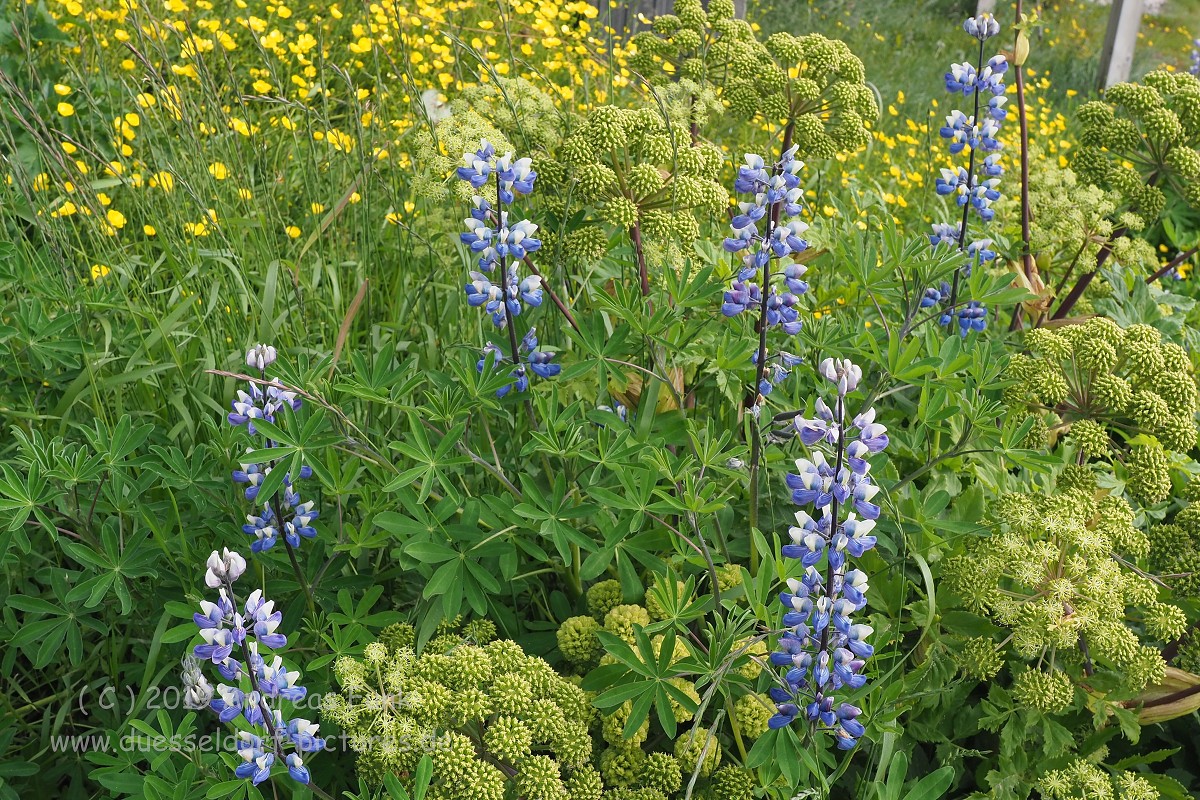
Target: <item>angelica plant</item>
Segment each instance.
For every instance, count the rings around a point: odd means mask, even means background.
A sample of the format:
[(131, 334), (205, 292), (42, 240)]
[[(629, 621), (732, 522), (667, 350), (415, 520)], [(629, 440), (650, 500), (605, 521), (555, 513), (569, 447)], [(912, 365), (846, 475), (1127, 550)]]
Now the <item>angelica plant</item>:
[(964, 669), (976, 678), (991, 679), (1004, 667), (1006, 656), (1012, 666), (1013, 694), (1022, 705), (1049, 715), (1062, 712), (1074, 705), (1080, 686), (1095, 694), (1103, 684), (1120, 692), (1135, 693), (1162, 680), (1166, 665), (1156, 642), (1169, 641), (1182, 633), (1188, 621), (1181, 609), (1160, 597), (1159, 586), (1135, 565), (1152, 551), (1149, 538), (1134, 525), (1134, 513), (1122, 498), (1097, 490), (1095, 482), (1084, 470), (1069, 469), (1054, 492), (1028, 492), (1003, 496), (988, 507), (990, 535), (970, 540), (964, 553), (949, 560), (944, 571), (945, 585), (969, 607), (1010, 632), (1000, 643), (984, 636), (965, 642), (959, 658)]
[(1073, 447), (1076, 464), (1095, 462), (1124, 463), (1130, 494), (1148, 505), (1165, 499), (1171, 492), (1171, 452), (1189, 452), (1198, 440), (1195, 416), (1199, 401), (1190, 356), (1179, 345), (1162, 340), (1159, 330), (1139, 323), (1123, 329), (1108, 318), (1096, 317), (1082, 324), (1029, 331), (1025, 339), (1031, 353), (1014, 355), (1008, 370), (1015, 381), (1005, 392), (1011, 405), (1026, 408), (1036, 416), (1029, 446), (1045, 446), (1051, 433), (1062, 432)]
[[(1079, 108), (1080, 144), (1070, 165), (1082, 180), (1119, 195), (1122, 203), (1114, 217), (1114, 237), (1147, 229), (1160, 219), (1172, 198), (1193, 209), (1200, 207), (1200, 77), (1183, 72), (1161, 70), (1148, 73), (1140, 83), (1122, 82), (1106, 89), (1104, 100), (1090, 101)], [(1053, 317), (1060, 320), (1070, 313), (1110, 255), (1120, 259), (1122, 255), (1106, 242), (1086, 272), (1080, 275), (1056, 308)]]
[[(544, 170), (552, 192), (594, 210), (599, 220), (626, 235), (635, 253), (638, 286), (643, 297), (650, 295), (653, 266), (680, 263), (690, 243), (700, 236), (698, 216), (722, 214), (728, 206), (728, 195), (718, 178), (726, 160), (719, 147), (707, 142), (690, 142), (687, 123), (664, 116), (657, 108), (626, 109), (603, 104), (591, 110), (572, 135), (566, 138)], [(571, 237), (582, 242), (578, 232)]]
[(512, 792), (527, 797), (558, 797), (570, 800), (598, 800), (603, 784), (599, 773), (591, 763), (592, 741), (587, 729), (594, 713), (583, 691), (556, 674), (544, 660), (526, 655), (513, 641), (494, 640), (495, 626), (472, 625), (457, 633), (448, 625), (417, 654), (411, 626), (397, 625), (384, 630), (379, 640), (366, 645), (362, 659), (341, 657), (333, 667), (343, 694), (329, 694), (322, 700), (322, 718), (340, 726), (357, 756), (357, 775), (375, 785), (391, 774), (410, 781), (412, 770), (424, 755), (430, 756), (433, 767), (430, 796), (444, 800), (478, 798), (500, 800)]

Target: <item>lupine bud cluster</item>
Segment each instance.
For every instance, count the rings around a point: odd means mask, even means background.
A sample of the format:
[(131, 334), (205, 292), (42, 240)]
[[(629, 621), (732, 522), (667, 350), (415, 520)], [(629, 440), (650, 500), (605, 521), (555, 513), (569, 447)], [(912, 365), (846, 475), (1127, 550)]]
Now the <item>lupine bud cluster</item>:
[[(757, 398), (765, 397), (801, 362), (799, 357), (785, 351), (770, 354), (765, 348), (765, 330), (778, 326), (788, 336), (798, 334), (803, 324), (799, 316), (799, 296), (808, 291), (808, 283), (803, 279), (808, 268), (792, 258), (808, 249), (808, 242), (802, 238), (808, 226), (796, 216), (801, 212), (802, 189), (799, 174), (805, 163), (795, 158), (796, 148), (792, 147), (784, 153), (779, 162), (768, 166), (760, 155), (747, 154), (738, 172), (734, 187), (736, 192), (749, 195), (751, 200), (739, 203), (739, 212), (731, 221), (732, 235), (722, 243), (727, 252), (740, 255), (742, 263), (729, 289), (723, 295), (722, 314), (733, 317), (748, 311), (757, 314), (760, 345), (751, 358), (758, 368)], [(756, 414), (762, 399), (757, 399), (753, 408)], [(778, 269), (772, 269), (776, 260), (784, 265)]]
[(1193, 39), (1193, 48), (1190, 55), (1191, 62), (1188, 72), (1193, 75), (1200, 76), (1200, 38)]
[[(255, 504), (255, 513), (248, 515), (243, 531), (254, 539), (250, 549), (257, 554), (274, 548), (281, 533), (289, 547), (298, 548), (302, 538), (315, 538), (316, 530), (311, 524), (319, 515), (313, 501), (302, 501), (294, 481), (311, 477), (312, 469), (303, 464), (296, 475), (285, 474), (278, 500), (270, 497), (258, 503), (259, 488), (276, 465), (275, 459), (262, 463), (241, 463), (231, 474), (236, 483), (246, 484), (244, 498)], [(253, 422), (261, 419), (273, 424), (277, 413), (283, 409), (298, 410), (303, 403), (296, 393), (274, 384), (268, 384), (264, 389), (258, 383), (249, 382), (247, 391), (239, 390), (227, 420), (234, 426), (245, 425), (249, 434), (255, 438), (259, 432)], [(278, 358), (275, 347), (259, 344), (247, 351), (246, 365), (257, 370), (265, 380), (266, 368)], [(266, 438), (258, 448), (248, 447), (246, 453), (277, 447), (274, 441)]]
[[(287, 637), (279, 631), (283, 616), (259, 589), (250, 593), (242, 606), (238, 607), (234, 585), (247, 568), (243, 556), (226, 549), (220, 553), (213, 551), (206, 562), (205, 585), (218, 590), (216, 602), (205, 600), (192, 617), (204, 642), (194, 647), (191, 660), (185, 660), (183, 676), (185, 695), (190, 707), (205, 702), (224, 724), (242, 717), (252, 730), (239, 730), (237, 748), (243, 762), (235, 770), (235, 775), (258, 784), (268, 779), (276, 765), (284, 765), (292, 779), (307, 785), (311, 777), (305, 762), (307, 754), (322, 750), (326, 743), (317, 735), (319, 726), (303, 718), (285, 719), (282, 701), (296, 702), (306, 697), (307, 690), (299, 684), (300, 672), (289, 671), (280, 656), (265, 657), (259, 650), (279, 651), (287, 645)], [(223, 681), (213, 689), (198, 666), (203, 661), (215, 666)]]
[[(477, 254), (480, 271), (470, 271), (471, 281), (465, 285), (468, 305), (484, 307), (497, 329), (509, 331), (510, 344), (508, 357), (500, 346), (489, 342), (483, 351), (477, 367), (482, 373), (491, 355), (495, 364), (506, 362), (512, 364), (512, 382), (497, 391), (497, 396), (504, 396), (514, 388), (525, 392), (529, 384), (527, 367), (542, 378), (552, 377), (561, 371), (561, 366), (550, 363), (555, 354), (539, 350), (534, 328), (519, 343), (513, 327), (525, 306), (537, 307), (543, 303), (541, 277), (537, 274), (521, 276), (521, 264), (528, 255), (540, 249), (543, 243), (534, 236), (539, 226), (526, 219), (513, 223), (506, 207), (515, 202), (516, 197), (531, 194), (537, 177), (530, 158), (514, 159), (512, 153), (497, 155), (495, 148), (485, 138), (476, 151), (464, 154), (463, 165), (457, 168), (457, 176), (476, 190), (494, 187), (497, 200), (495, 209), (483, 195), (473, 195), (470, 217), (463, 221), (468, 231), (460, 234), (461, 241)], [(499, 279), (494, 283), (488, 274), (498, 270)]]
[(797, 525), (789, 529), (790, 543), (782, 548), (783, 556), (801, 561), (802, 577), (788, 579), (787, 590), (779, 595), (785, 611), (778, 652), (770, 654), (773, 665), (787, 667), (783, 686), (770, 689), (778, 711), (769, 721), (770, 728), (785, 727), (801, 716), (817, 729), (833, 732), (840, 749), (852, 749), (866, 729), (858, 719), (862, 710), (845, 701), (835, 705), (835, 693), (843, 689), (858, 689), (867, 683), (862, 669), (875, 648), (865, 641), (874, 631), (869, 625), (856, 622), (853, 615), (865, 608), (869, 576), (849, 563), (874, 547), (877, 539), (872, 533), (881, 510), (872, 500), (880, 488), (871, 481), (869, 456), (883, 451), (890, 443), (885, 426), (876, 422), (874, 408), (867, 408), (847, 422), (846, 400), (861, 380), (861, 370), (848, 359), (827, 359), (820, 363), (820, 373), (837, 388), (833, 409), (820, 398), (815, 401), (815, 418), (796, 417), (793, 424), (802, 442), (811, 449), (811, 457), (797, 459), (797, 473), (786, 476), (794, 503), (817, 511), (816, 518), (803, 509), (796, 514)]
[(952, 283), (926, 290), (920, 304), (922, 308), (942, 307), (939, 323), (948, 326), (957, 318), (959, 333), (964, 336), (971, 331), (981, 331), (986, 327), (987, 311), (984, 305), (976, 301), (961, 304), (958, 297), (960, 277), (969, 277), (975, 267), (996, 257), (991, 239), (967, 240), (972, 212), (983, 223), (991, 222), (995, 213), (991, 205), (1001, 197), (998, 187), (1003, 170), (999, 153), (1002, 147), (998, 139), (1000, 124), (1006, 117), (1004, 76), (1009, 66), (1004, 55), (996, 55), (984, 62), (984, 43), (999, 34), (999, 24), (989, 13), (967, 19), (963, 26), (964, 31), (979, 42), (977, 63), (954, 63), (945, 75), (946, 91), (974, 99), (972, 114), (954, 109), (946, 118), (946, 123), (938, 133), (949, 142), (949, 151), (953, 156), (968, 152), (967, 165), (943, 169), (935, 184), (937, 195), (953, 197), (962, 214), (954, 223), (936, 223), (929, 237), (933, 248), (956, 248), (966, 257), (956, 268)]

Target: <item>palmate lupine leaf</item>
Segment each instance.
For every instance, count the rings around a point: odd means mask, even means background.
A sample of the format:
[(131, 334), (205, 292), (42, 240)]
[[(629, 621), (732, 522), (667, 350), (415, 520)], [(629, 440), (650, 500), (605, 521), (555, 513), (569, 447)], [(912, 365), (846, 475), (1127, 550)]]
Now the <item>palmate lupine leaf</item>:
[(597, 632), (607, 654), (612, 656), (620, 663), (598, 667), (584, 679), (583, 688), (600, 693), (593, 702), (599, 709), (612, 709), (630, 701), (632, 709), (623, 731), (625, 736), (631, 737), (648, 718), (652, 708), (668, 737), (674, 738), (677, 732), (677, 722), (671, 707), (674, 702), (693, 713), (698, 709), (696, 701), (669, 681), (682, 674), (678, 664), (673, 661), (676, 641), (675, 631), (669, 628), (664, 634), (656, 656), (654, 646), (646, 631), (640, 627), (635, 630), (635, 646), (631, 647), (626, 641), (606, 631)]

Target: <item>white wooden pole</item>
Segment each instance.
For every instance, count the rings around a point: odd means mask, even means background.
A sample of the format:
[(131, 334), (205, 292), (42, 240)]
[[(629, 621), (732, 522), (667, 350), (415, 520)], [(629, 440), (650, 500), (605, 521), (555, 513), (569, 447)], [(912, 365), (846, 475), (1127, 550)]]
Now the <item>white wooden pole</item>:
[(1143, 0), (1113, 0), (1104, 44), (1101, 56), (1099, 76), (1102, 89), (1127, 80), (1130, 76), (1143, 10)]

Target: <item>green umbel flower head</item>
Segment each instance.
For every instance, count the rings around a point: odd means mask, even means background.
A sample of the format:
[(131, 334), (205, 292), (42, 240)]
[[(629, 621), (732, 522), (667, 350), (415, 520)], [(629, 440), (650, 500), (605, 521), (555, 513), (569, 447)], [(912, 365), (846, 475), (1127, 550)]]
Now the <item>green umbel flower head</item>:
[(1194, 208), (1200, 208), (1200, 189), (1195, 179), (1200, 163), (1200, 79), (1191, 74), (1158, 71), (1147, 74), (1141, 83), (1121, 83), (1106, 89), (1105, 100), (1086, 103), (1079, 111), (1081, 146), (1076, 153), (1073, 165), (1080, 177), (1090, 183), (1119, 193), (1124, 205), (1136, 213), (1138, 228), (1157, 220), (1165, 207), (1168, 193), (1178, 196)]
[(1055, 428), (1069, 428), (1067, 439), (1083, 462), (1101, 460), (1124, 465), (1130, 495), (1149, 505), (1168, 497), (1171, 489), (1169, 467), (1173, 453), (1190, 451), (1197, 443), (1197, 389), (1190, 357), (1178, 345), (1163, 341), (1159, 330), (1140, 323), (1123, 329), (1110, 319), (1095, 317), (1082, 324), (1065, 326), (1056, 330), (1034, 329), (1025, 335), (1030, 354), (1014, 356), (1009, 365), (1013, 384), (1004, 391), (1008, 404), (1027, 409), (1037, 419), (1029, 438), (1040, 432), (1043, 421)]
[(344, 657), (335, 662), (334, 673), (344, 693), (326, 695), (322, 703), (322, 718), (341, 727), (357, 755), (359, 777), (378, 784), (390, 773), (406, 780), (422, 755), (430, 755), (434, 764), (431, 795), (448, 800), (499, 800), (516, 794), (550, 800), (597, 800), (603, 788), (597, 774), (589, 766), (592, 742), (588, 731), (595, 713), (585, 692), (555, 672), (544, 660), (526, 655), (515, 643), (501, 640), (478, 644), (495, 633), (491, 624), (469, 623), (456, 634), (457, 624), (446, 625), (418, 656), (409, 646), (405, 629), (389, 629), (388, 640), (400, 644), (393, 648), (382, 640), (366, 645), (363, 661)]
[[(1149, 553), (1153, 564), (1159, 538), (1171, 536), (1170, 525), (1156, 529), (1154, 550), (1145, 534), (1135, 528), (1133, 511), (1121, 497), (1097, 495), (1096, 484), (1067, 487), (1061, 482), (1051, 494), (1016, 494), (1003, 496), (988, 507), (991, 535), (971, 540), (964, 553), (948, 560), (943, 571), (944, 585), (970, 609), (1012, 632), (1005, 650), (997, 650), (991, 638), (967, 639), (957, 647), (956, 658), (964, 671), (981, 680), (998, 675), (1006, 658), (1031, 665), (1014, 679), (1014, 692), (1022, 703), (1047, 713), (1056, 713), (1071, 703), (1074, 682), (1084, 680), (1084, 663), (1120, 691), (1137, 692), (1161, 678), (1166, 668), (1158, 647), (1141, 640), (1171, 641), (1183, 620), (1178, 608), (1160, 601), (1157, 586), (1132, 564)], [(1037, 665), (1056, 664), (1052, 673)]]

